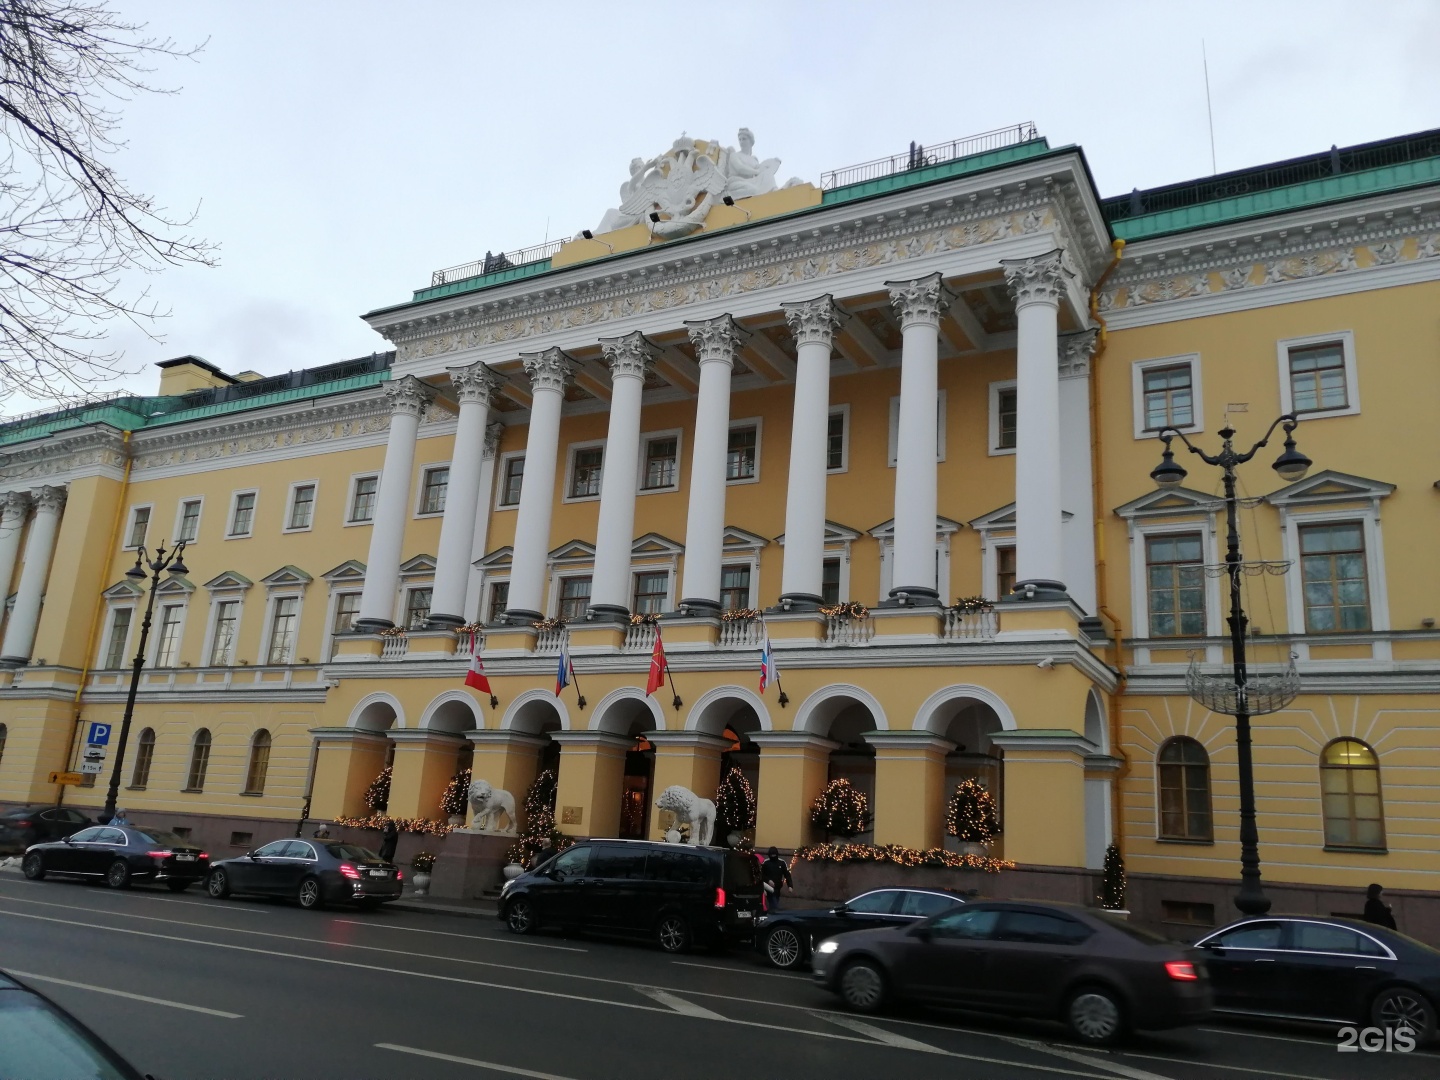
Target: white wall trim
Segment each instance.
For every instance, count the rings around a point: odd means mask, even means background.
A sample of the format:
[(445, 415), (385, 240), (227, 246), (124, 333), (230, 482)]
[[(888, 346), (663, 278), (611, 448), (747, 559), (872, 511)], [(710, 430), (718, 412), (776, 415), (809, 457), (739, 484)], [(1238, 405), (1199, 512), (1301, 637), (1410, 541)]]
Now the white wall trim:
[(1289, 367), (1289, 354), (1292, 349), (1325, 344), (1340, 343), (1342, 350), (1348, 405), (1344, 408), (1307, 411), (1298, 415), (1306, 422), (1340, 416), (1357, 415), (1360, 411), (1356, 353), (1353, 330), (1342, 330), (1329, 333), (1315, 334), (1278, 340), (1276, 344), (1280, 399), (1282, 413), (1294, 412), (1292, 383)]
[[(1364, 542), (1371, 631), (1383, 632), (1391, 629), (1386, 584), (1383, 537), (1380, 525), (1380, 516), (1373, 506), (1301, 512), (1291, 508), (1281, 508), (1282, 541), (1285, 559), (1291, 562), (1291, 570), (1284, 576), (1289, 633), (1307, 636), (1306, 644), (1322, 644), (1333, 635), (1328, 632), (1310, 634), (1306, 628), (1303, 588), (1303, 573), (1300, 562), (1299, 529), (1305, 525), (1354, 522), (1361, 523)], [(1303, 648), (1301, 659), (1309, 658)]]
[[(679, 490), (682, 477), (684, 432), (682, 428), (673, 428), (650, 431), (641, 433), (638, 469), (636, 480), (636, 492), (638, 496), (675, 492)], [(648, 445), (652, 440), (674, 438), (676, 445), (674, 480), (671, 485), (649, 488), (644, 487), (647, 461), (646, 456)]]
[(1192, 423), (1176, 429), (1188, 434), (1204, 432), (1201, 354), (1189, 353), (1134, 361), (1131, 365), (1132, 399), (1132, 412), (1135, 440), (1155, 439), (1159, 429), (1147, 429), (1144, 402), (1144, 373), (1157, 368), (1188, 366), (1191, 374), (1193, 418)]
[(825, 702), (838, 697), (852, 698), (865, 705), (871, 713), (877, 730), (891, 730), (890, 724), (884, 708), (874, 695), (860, 687), (844, 683), (831, 683), (813, 692), (802, 702), (796, 712), (792, 730), (822, 735), (829, 734), (813, 731), (812, 721), (817, 708)]
[(934, 726), (936, 714), (943, 705), (959, 699), (973, 699), (989, 706), (996, 714), (1004, 731), (1018, 730), (1018, 725), (1009, 707), (1001, 697), (989, 689), (973, 684), (956, 684), (938, 690), (925, 700), (915, 714), (913, 731), (929, 731), (934, 734), (943, 735), (943, 731), (937, 731)]
[[(281, 534), (294, 534), (312, 531), (320, 509), (319, 497), (320, 479), (306, 479), (291, 482), (288, 487), (284, 507)], [(314, 496), (312, 500), (310, 522), (309, 526), (292, 527), (291, 524), (295, 501), (296, 490), (308, 486), (314, 488)]]
[(1003, 447), (999, 446), (1000, 436), (1000, 417), (999, 400), (1002, 390), (1016, 390), (1017, 383), (1015, 379), (992, 381), (988, 387), (988, 404), (987, 409), (988, 419), (987, 456), (1013, 456), (1016, 452), (1016, 447)]
[[(617, 704), (623, 701), (640, 702), (646, 706), (654, 722), (654, 730), (666, 730), (664, 713), (659, 704), (652, 695), (645, 694), (642, 688), (632, 686), (625, 686), (612, 691), (605, 695), (594, 708), (588, 726), (588, 730), (597, 731), (614, 731), (605, 726), (609, 711)], [(614, 732), (623, 735), (628, 734), (628, 723), (625, 731)]]
[[(702, 694), (691, 707), (687, 714), (684, 730), (691, 731), (705, 731), (700, 725), (705, 712), (714, 704), (725, 699), (739, 699), (750, 705), (754, 710), (759, 720), (762, 732), (774, 730), (767, 706), (762, 697), (748, 688), (731, 684), (716, 687)], [(723, 733), (723, 725), (719, 731), (711, 731), (707, 733), (719, 735)]]
[[(603, 438), (567, 443), (565, 449), (565, 464), (560, 502), (565, 504), (598, 502), (600, 498), (600, 488), (603, 488), (603, 477), (607, 464), (608, 455), (606, 449), (608, 440)], [(577, 454), (581, 451), (600, 448), (602, 452), (600, 483), (594, 495), (573, 495), (572, 490)]]

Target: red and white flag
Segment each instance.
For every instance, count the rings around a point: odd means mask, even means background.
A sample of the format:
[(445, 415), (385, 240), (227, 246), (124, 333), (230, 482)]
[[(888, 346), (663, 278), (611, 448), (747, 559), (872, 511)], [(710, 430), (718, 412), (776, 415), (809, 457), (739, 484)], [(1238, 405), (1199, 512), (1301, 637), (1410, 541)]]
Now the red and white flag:
[(477, 634), (472, 636), (472, 657), (465, 681), (465, 685), (487, 694), (494, 694), (483, 668), (483, 664), (480, 653), (480, 638)]
[(660, 634), (657, 629), (650, 663), (647, 684), (646, 695), (652, 694), (664, 684), (668, 666)]

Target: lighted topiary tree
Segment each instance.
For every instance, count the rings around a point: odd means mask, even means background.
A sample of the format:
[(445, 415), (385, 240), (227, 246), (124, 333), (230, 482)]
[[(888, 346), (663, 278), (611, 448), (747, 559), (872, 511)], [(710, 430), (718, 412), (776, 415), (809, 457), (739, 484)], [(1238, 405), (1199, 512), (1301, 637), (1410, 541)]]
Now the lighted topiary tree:
[(871, 817), (866, 796), (845, 779), (837, 779), (829, 783), (811, 805), (811, 824), (828, 836), (835, 835), (850, 839), (870, 829)]
[(1102, 892), (1099, 899), (1102, 909), (1120, 910), (1125, 908), (1127, 888), (1127, 880), (1122, 856), (1117, 846), (1112, 843), (1107, 847), (1104, 858), (1102, 876)]
[(723, 834), (743, 832), (756, 826), (756, 799), (753, 789), (741, 769), (731, 766), (717, 788), (715, 799), (717, 820)]
[(364, 801), (368, 809), (375, 814), (382, 814), (387, 810), (392, 776), (392, 769), (388, 764), (371, 783), (365, 792)]
[(526, 864), (548, 843), (557, 851), (571, 842), (556, 828), (554, 814), (557, 795), (557, 779), (553, 770), (544, 770), (532, 783), (526, 793), (523, 810), (524, 820), (517, 839), (507, 852), (507, 856), (512, 862)]
[(449, 783), (442, 796), (440, 805), (442, 813), (449, 817), (463, 818), (467, 810), (469, 785), (471, 780), (471, 770), (467, 768), (459, 770)]
[(995, 799), (977, 779), (969, 778), (957, 785), (947, 804), (945, 824), (946, 833), (965, 843), (988, 845), (992, 843), (1000, 830)]

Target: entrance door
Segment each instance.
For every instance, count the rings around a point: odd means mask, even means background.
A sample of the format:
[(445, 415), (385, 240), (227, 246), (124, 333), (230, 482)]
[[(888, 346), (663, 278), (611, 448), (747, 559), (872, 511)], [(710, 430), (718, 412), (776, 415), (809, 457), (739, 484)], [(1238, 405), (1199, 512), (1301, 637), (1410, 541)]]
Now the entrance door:
[(654, 752), (650, 743), (642, 738), (637, 740), (636, 748), (626, 753), (618, 836), (624, 839), (646, 839), (648, 832), (651, 803), (649, 795), (653, 776), (654, 762)]

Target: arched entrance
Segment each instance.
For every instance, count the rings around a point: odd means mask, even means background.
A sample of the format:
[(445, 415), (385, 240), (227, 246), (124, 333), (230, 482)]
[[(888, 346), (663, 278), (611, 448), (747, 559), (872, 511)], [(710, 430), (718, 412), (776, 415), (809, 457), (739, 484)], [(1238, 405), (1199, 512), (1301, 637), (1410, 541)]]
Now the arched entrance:
[[(689, 730), (717, 740), (712, 746), (719, 751), (714, 783), (716, 789), (731, 768), (738, 769), (749, 784), (758, 804), (761, 790), (760, 749), (754, 739), (757, 734), (770, 730), (770, 719), (763, 700), (743, 687), (722, 686), (708, 692), (697, 701), (687, 722)], [(717, 822), (714, 843), (721, 844), (728, 842), (729, 828)], [(714, 799), (716, 791), (696, 791), (704, 797)]]
[[(419, 721), (421, 730), (446, 735), (462, 737), (469, 732), (483, 728), (483, 717), (468, 691), (460, 690), (446, 692), (435, 699), (427, 708)], [(454, 760), (451, 776), (473, 768), (473, 744), (468, 738), (454, 746)]]
[[(944, 790), (946, 801), (957, 785), (968, 779), (975, 779), (983, 785), (995, 800), (1001, 829), (1001, 840), (991, 852), (998, 855), (1003, 838), (1005, 815), (1005, 788), (1004, 751), (992, 742), (992, 736), (1015, 726), (1008, 709), (994, 694), (981, 688), (956, 686), (941, 691), (924, 704), (916, 719), (916, 726), (955, 744), (954, 749), (946, 754)], [(948, 848), (958, 848), (960, 841), (947, 835), (943, 840)]]
[[(501, 723), (502, 730), (533, 737), (542, 741), (534, 774), (548, 770), (558, 773), (560, 766), (560, 746), (551, 736), (557, 732), (569, 729), (569, 715), (564, 703), (548, 691), (536, 690), (522, 693), (506, 712)], [(525, 792), (521, 790), (513, 793), (519, 803)]]
[[(838, 745), (829, 751), (826, 783), (844, 779), (865, 795), (873, 818), (876, 813), (876, 751), (866, 735), (888, 729), (888, 721), (880, 704), (871, 694), (857, 687), (836, 683), (813, 694), (801, 705), (796, 718), (796, 727)], [(859, 842), (870, 842), (873, 838), (873, 829), (854, 838)]]
[(645, 839), (650, 833), (655, 756), (654, 744), (646, 735), (663, 728), (663, 720), (654, 701), (636, 688), (622, 688), (603, 699), (596, 707), (591, 729), (627, 739), (619, 796), (620, 806), (617, 836), (627, 839)]

